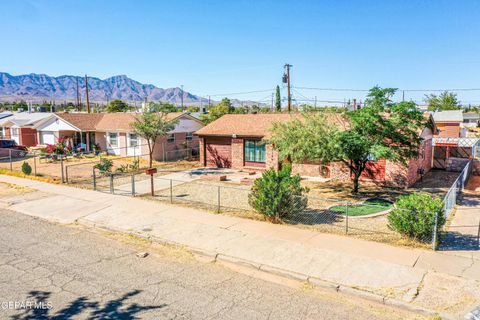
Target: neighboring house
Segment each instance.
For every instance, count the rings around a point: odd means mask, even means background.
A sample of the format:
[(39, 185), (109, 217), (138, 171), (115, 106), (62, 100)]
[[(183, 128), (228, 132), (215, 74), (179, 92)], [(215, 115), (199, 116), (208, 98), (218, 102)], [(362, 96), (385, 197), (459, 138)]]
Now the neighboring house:
[(0, 120), (0, 127), (2, 127), (2, 131), (3, 137), (7, 139), (11, 139), (15, 140), (19, 144), (24, 145), (29, 147), (37, 145), (39, 142), (38, 140), (36, 126), (40, 124), (44, 121), (53, 117), (53, 113), (14, 113), (13, 115)]
[(463, 113), (463, 125), (466, 127), (478, 127), (480, 123), (480, 114), (478, 113)]
[[(148, 144), (131, 128), (131, 124), (139, 114), (133, 113), (56, 113), (53, 118), (49, 119), (37, 126), (38, 134), (38, 139), (43, 144), (52, 144), (57, 143), (59, 139), (65, 139), (72, 142), (72, 145), (76, 148), (80, 147), (88, 151), (92, 150), (93, 145), (97, 143), (101, 150), (106, 150), (108, 154), (123, 156), (148, 155)], [(166, 120), (179, 120), (169, 135), (158, 140), (154, 150), (154, 160), (170, 160), (175, 158), (174, 153), (183, 151), (187, 148), (198, 149), (198, 138), (193, 136), (193, 132), (204, 126), (202, 122), (186, 113), (167, 113)]]
[(432, 113), (437, 129), (437, 133), (436, 131), (435, 136), (444, 137), (453, 137), (451, 138), (465, 137), (466, 133), (466, 130), (462, 130), (461, 125), (464, 121), (463, 112), (462, 110), (450, 110), (446, 111), (437, 111)]
[[(299, 114), (227, 114), (196, 132), (200, 139), (200, 160), (205, 167), (213, 167), (255, 170), (263, 170), (267, 168), (274, 168), (278, 170), (281, 162), (277, 152), (272, 145), (265, 143), (264, 138), (268, 139), (272, 123), (290, 121)], [(421, 135), (423, 140), (419, 149), (419, 158), (410, 160), (407, 166), (382, 159), (370, 161), (361, 179), (374, 181), (399, 186), (406, 187), (411, 185), (420, 179), (422, 175), (431, 169), (432, 157), (432, 144), (433, 130), (428, 127), (422, 130)], [(314, 163), (293, 163), (293, 172), (306, 176), (321, 176), (328, 177), (334, 180), (346, 181), (353, 178), (349, 168), (339, 161), (325, 165)], [(330, 121), (341, 127), (347, 127), (344, 119), (339, 115), (335, 115)], [(425, 115), (433, 122), (431, 115)]]

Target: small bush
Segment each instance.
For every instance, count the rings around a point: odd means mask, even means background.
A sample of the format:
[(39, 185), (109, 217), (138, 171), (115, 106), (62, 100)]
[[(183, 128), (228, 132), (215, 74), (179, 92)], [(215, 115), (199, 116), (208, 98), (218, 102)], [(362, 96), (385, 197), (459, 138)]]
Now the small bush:
[(273, 169), (269, 169), (262, 174), (262, 177), (256, 180), (249, 195), (249, 204), (258, 212), (264, 215), (271, 221), (279, 221), (289, 216), (302, 211), (306, 208), (308, 200), (305, 194), (309, 189), (302, 187), (300, 183), (301, 180), (299, 175), (291, 176), (291, 165), (286, 165), (278, 172)]
[(401, 196), (395, 204), (395, 209), (388, 215), (389, 228), (407, 237), (421, 241), (431, 241), (432, 239), (435, 221), (435, 214), (437, 214), (437, 231), (441, 228), (445, 222), (445, 218), (443, 212), (443, 204), (442, 200), (437, 198), (435, 199), (428, 195), (424, 194), (410, 194), (412, 195)]
[(25, 161), (25, 163), (24, 161), (21, 167), (22, 172), (26, 175), (30, 175), (32, 172), (32, 168), (29, 164), (29, 163)]
[(100, 172), (101, 173), (103, 174), (111, 172), (113, 165), (113, 161), (108, 159), (103, 158), (100, 162), (95, 165), (94, 168), (98, 169)]

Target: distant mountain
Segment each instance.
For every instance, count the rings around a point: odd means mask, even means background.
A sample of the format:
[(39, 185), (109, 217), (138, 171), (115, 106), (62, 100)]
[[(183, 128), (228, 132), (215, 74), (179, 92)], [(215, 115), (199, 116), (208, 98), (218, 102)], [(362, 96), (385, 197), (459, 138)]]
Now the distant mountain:
[[(7, 73), (0, 72), (0, 99), (5, 101), (22, 99), (26, 100), (41, 101), (60, 100), (75, 101), (77, 94), (77, 79), (79, 86), (79, 91), (82, 102), (86, 101), (85, 88), (85, 81), (84, 77), (65, 75), (57, 77), (53, 77), (43, 74), (33, 74), (13, 76)], [(142, 102), (146, 96), (149, 101), (162, 101), (180, 104), (183, 93), (184, 104), (190, 105), (203, 103), (207, 104), (209, 100), (184, 91), (179, 88), (172, 88), (162, 89), (150, 84), (143, 84), (124, 75), (118, 75), (103, 80), (98, 78), (92, 77), (88, 77), (89, 93), (89, 99), (93, 102), (104, 102), (116, 99), (119, 99), (130, 102)]]

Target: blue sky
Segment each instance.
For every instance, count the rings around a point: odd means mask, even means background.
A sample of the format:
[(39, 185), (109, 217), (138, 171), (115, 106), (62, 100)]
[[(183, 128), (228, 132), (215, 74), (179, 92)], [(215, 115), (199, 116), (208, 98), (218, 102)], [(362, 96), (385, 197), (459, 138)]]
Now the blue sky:
[[(0, 3), (0, 22), (2, 45), (0, 52), (0, 70), (14, 74), (32, 73), (88, 75), (104, 78), (122, 73), (136, 80), (162, 87), (184, 86), (186, 91), (202, 95), (271, 89), (280, 84), (284, 62), (292, 64), (292, 85), (299, 87), (342, 88), (369, 88), (376, 84), (407, 89), (480, 88), (480, 1), (446, 1), (440, 0), (406, 1), (279, 1), (169, 1), (125, 0), (39, 1), (5, 0)], [(337, 92), (297, 89), (293, 94), (299, 99), (306, 97), (322, 100), (362, 97), (362, 92)], [(480, 92), (459, 92), (459, 97), (465, 102), (480, 102)], [(269, 99), (269, 91), (244, 95), (231, 95), (238, 98)], [(420, 100), (423, 93), (409, 93), (405, 97)]]

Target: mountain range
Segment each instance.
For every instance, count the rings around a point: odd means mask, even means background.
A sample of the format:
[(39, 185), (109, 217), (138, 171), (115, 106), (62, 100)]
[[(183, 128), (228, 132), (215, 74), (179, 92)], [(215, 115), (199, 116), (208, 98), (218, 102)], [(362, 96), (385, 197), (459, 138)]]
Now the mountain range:
[[(9, 101), (23, 99), (35, 102), (50, 101), (76, 101), (77, 93), (77, 80), (78, 82), (78, 91), (82, 102), (86, 102), (85, 85), (85, 77), (66, 75), (54, 77), (43, 74), (30, 74), (14, 76), (8, 73), (0, 72), (0, 99), (4, 101)], [(89, 97), (90, 101), (103, 103), (111, 100), (118, 99), (130, 102), (137, 102), (144, 101), (145, 97), (150, 101), (160, 101), (180, 104), (182, 95), (183, 95), (184, 104), (188, 105), (197, 104), (208, 104), (208, 99), (197, 96), (182, 90), (178, 87), (165, 89), (159, 88), (151, 84), (143, 84), (124, 75), (118, 75), (103, 80), (95, 77), (88, 77)]]

